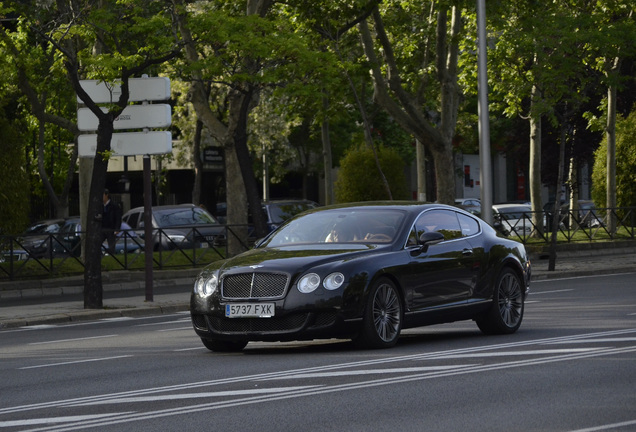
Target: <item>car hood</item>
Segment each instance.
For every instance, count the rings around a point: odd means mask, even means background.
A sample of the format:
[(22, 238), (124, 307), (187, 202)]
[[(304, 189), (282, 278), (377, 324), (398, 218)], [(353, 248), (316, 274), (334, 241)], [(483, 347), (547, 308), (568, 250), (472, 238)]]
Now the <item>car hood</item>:
[(220, 266), (213, 264), (207, 267), (207, 271), (219, 270), (224, 273), (230, 273), (251, 272), (256, 270), (291, 273), (301, 272), (307, 269), (333, 262), (349, 261), (368, 254), (373, 253), (382, 249), (386, 250), (387, 246), (379, 247), (375, 245), (366, 245), (343, 244), (338, 246), (330, 245), (293, 246), (285, 247), (253, 249), (223, 262)]
[(17, 239), (18, 242), (24, 247), (30, 247), (39, 246), (48, 241), (49, 237), (53, 236), (55, 234), (47, 235), (26, 235)]
[(223, 231), (224, 227), (221, 225), (209, 225), (186, 225), (172, 226), (162, 227), (161, 230), (166, 233), (185, 234), (190, 234), (193, 232), (203, 235), (208, 234), (217, 234)]

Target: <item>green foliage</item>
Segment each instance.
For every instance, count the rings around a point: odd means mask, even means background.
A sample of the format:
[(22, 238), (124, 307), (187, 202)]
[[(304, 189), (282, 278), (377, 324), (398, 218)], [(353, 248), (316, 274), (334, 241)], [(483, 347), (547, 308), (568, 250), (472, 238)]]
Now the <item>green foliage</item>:
[(0, 142), (0, 165), (3, 169), (3, 174), (0, 178), (0, 234), (16, 234), (22, 232), (28, 223), (29, 201), (27, 184), (29, 180), (25, 171), (24, 148), (21, 144), (21, 138), (14, 124), (0, 116), (0, 128), (2, 135)]
[[(616, 200), (618, 207), (625, 207), (636, 206), (636, 109), (626, 118), (617, 119), (616, 130)], [(607, 141), (603, 140), (595, 153), (595, 159), (592, 176), (592, 198), (598, 207), (606, 207), (607, 146)]]
[[(387, 200), (388, 198), (381, 176), (376, 165), (373, 150), (367, 146), (359, 146), (350, 150), (340, 162), (341, 168), (334, 188), (337, 202), (349, 202), (383, 200)], [(409, 195), (404, 171), (405, 163), (396, 150), (382, 146), (378, 146), (377, 151), (380, 165), (389, 185), (394, 200), (409, 199)]]

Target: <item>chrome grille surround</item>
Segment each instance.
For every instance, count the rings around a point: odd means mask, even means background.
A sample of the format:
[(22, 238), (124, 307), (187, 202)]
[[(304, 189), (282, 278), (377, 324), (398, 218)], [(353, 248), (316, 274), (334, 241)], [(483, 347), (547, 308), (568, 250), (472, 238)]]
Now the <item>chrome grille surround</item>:
[(227, 275), (222, 278), (221, 283), (221, 291), (223, 299), (243, 300), (252, 299), (276, 299), (281, 298), (285, 295), (290, 278), (288, 274), (280, 273), (263, 273), (256, 272), (252, 273), (244, 273)]

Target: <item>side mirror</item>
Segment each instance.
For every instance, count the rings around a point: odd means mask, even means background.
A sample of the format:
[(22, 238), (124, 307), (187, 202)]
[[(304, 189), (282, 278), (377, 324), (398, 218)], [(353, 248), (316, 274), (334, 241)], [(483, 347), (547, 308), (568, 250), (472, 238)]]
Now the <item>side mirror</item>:
[(426, 252), (429, 246), (437, 244), (444, 241), (444, 235), (439, 232), (427, 232), (422, 234), (419, 238), (419, 248), (415, 249), (412, 253), (413, 254), (423, 253)]

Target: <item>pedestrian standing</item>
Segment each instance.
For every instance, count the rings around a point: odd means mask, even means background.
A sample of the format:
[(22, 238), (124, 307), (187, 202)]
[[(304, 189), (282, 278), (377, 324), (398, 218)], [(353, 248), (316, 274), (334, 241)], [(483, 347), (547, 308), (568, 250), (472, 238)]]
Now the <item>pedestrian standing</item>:
[(107, 249), (108, 253), (112, 255), (115, 254), (115, 247), (117, 238), (116, 234), (120, 229), (121, 225), (122, 211), (118, 204), (113, 202), (110, 198), (109, 190), (105, 188), (103, 195), (102, 233), (102, 244), (105, 239), (108, 245)]

